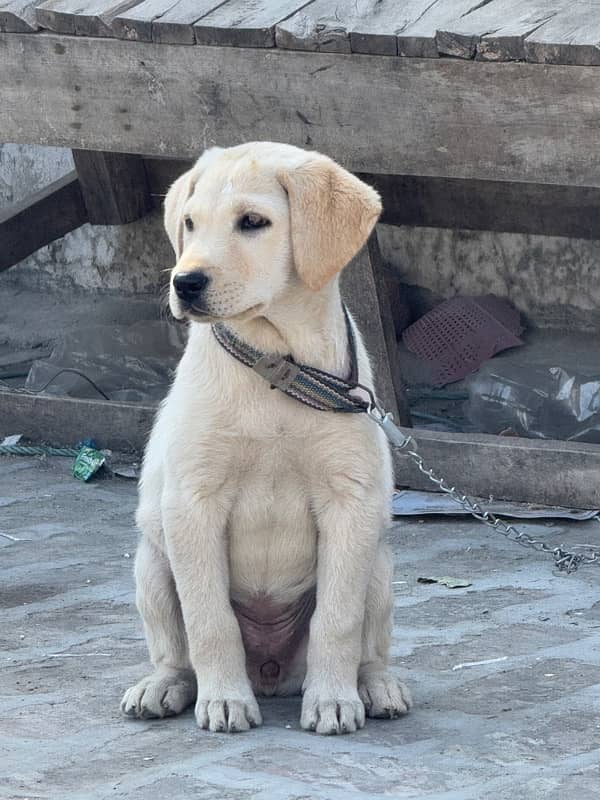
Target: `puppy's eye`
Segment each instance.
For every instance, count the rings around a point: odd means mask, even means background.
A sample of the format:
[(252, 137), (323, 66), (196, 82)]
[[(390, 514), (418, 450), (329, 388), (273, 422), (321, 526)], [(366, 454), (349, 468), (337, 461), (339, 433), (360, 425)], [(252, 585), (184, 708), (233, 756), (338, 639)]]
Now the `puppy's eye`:
[(185, 226), (188, 231), (192, 231), (194, 228), (194, 224), (191, 218), (190, 217), (186, 217), (184, 221)]
[(270, 220), (256, 213), (249, 213), (241, 217), (238, 224), (241, 231), (251, 231), (260, 229), (271, 225)]

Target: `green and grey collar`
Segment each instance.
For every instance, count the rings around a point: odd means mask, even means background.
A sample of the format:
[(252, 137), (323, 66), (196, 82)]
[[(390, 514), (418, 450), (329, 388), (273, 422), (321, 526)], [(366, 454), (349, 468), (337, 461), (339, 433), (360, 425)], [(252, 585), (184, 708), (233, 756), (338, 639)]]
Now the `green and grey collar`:
[(213, 334), (221, 346), (231, 355), (239, 361), (252, 369), (268, 381), (272, 388), (276, 388), (293, 398), (317, 410), (354, 413), (367, 411), (371, 405), (368, 401), (350, 394), (358, 388), (363, 389), (370, 395), (370, 391), (358, 384), (356, 341), (351, 321), (345, 305), (343, 305), (348, 337), (351, 365), (350, 376), (347, 381), (311, 366), (296, 363), (291, 355), (285, 356), (262, 352), (241, 339), (224, 323), (217, 323), (212, 325)]

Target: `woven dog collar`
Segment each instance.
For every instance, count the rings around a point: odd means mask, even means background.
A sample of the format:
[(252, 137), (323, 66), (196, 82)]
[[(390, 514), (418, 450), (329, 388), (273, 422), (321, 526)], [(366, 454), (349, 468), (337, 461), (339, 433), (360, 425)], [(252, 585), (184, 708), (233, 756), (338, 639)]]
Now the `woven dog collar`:
[(352, 413), (365, 412), (369, 407), (369, 402), (350, 393), (359, 388), (357, 368), (356, 340), (347, 309), (343, 306), (348, 336), (351, 372), (347, 381), (311, 366), (296, 363), (291, 356), (283, 356), (262, 352), (240, 338), (224, 323), (217, 323), (212, 325), (213, 334), (221, 346), (233, 357), (259, 374), (274, 388), (316, 410)]

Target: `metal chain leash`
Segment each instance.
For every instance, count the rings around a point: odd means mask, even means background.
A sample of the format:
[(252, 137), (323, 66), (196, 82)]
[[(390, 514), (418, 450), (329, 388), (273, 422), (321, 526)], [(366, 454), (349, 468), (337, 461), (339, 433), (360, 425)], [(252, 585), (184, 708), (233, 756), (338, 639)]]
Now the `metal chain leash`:
[(394, 448), (402, 451), (413, 460), (419, 470), (423, 474), (443, 492), (449, 496), (476, 519), (510, 540), (529, 548), (552, 555), (558, 570), (568, 573), (574, 572), (583, 564), (600, 564), (600, 552), (590, 549), (589, 553), (576, 553), (566, 550), (563, 545), (553, 547), (521, 531), (512, 524), (481, 508), (478, 503), (452, 486), (447, 485), (445, 479), (438, 476), (432, 469), (427, 467), (423, 459), (417, 450), (417, 444), (412, 436), (406, 436), (395, 424), (390, 414), (384, 412), (373, 403), (366, 412), (383, 430), (391, 444)]

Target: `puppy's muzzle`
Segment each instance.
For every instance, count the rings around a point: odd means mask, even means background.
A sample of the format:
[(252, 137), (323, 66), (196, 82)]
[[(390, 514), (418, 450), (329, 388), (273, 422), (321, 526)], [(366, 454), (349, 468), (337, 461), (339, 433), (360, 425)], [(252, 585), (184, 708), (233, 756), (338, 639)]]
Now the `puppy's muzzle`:
[(203, 305), (203, 295), (210, 279), (206, 274), (201, 271), (193, 271), (191, 272), (184, 272), (176, 274), (173, 279), (173, 286), (177, 296), (184, 306), (201, 309)]

